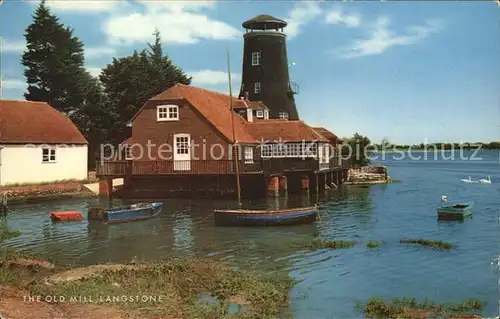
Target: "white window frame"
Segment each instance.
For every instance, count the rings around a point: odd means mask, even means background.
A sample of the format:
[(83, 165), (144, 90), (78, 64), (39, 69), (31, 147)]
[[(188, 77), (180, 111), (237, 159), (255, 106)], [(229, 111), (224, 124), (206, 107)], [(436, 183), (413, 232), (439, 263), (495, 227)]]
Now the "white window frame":
[[(42, 148), (42, 163), (56, 163), (57, 161), (56, 153), (56, 149), (54, 148)], [(46, 153), (48, 154), (43, 154)]]
[(262, 110), (257, 110), (256, 113), (256, 117), (259, 118), (263, 118), (264, 116), (264, 111)]
[(254, 93), (256, 94), (260, 94), (261, 92), (261, 83), (259, 82), (255, 82), (254, 85)]
[(269, 158), (273, 156), (272, 155), (273, 144), (265, 144), (261, 145), (261, 157), (265, 158)]
[(125, 154), (125, 160), (133, 160), (134, 158), (133, 154), (131, 153), (132, 149), (130, 146), (125, 146), (124, 150)]
[(259, 51), (255, 52), (252, 52), (252, 66), (258, 66), (260, 65), (261, 57), (261, 52)]
[(267, 144), (261, 145), (261, 157), (264, 158), (318, 158), (318, 143), (309, 143), (305, 142), (303, 143), (277, 143)]
[(176, 154), (181, 155), (189, 155), (190, 153), (190, 136), (187, 134), (177, 134), (175, 137), (175, 150)]
[(178, 121), (179, 119), (179, 107), (176, 105), (158, 105), (157, 108), (157, 121)]
[(252, 164), (254, 163), (253, 156), (253, 148), (251, 147), (245, 147), (244, 150), (244, 163), (247, 164)]
[(288, 121), (289, 117), (289, 116), (287, 112), (279, 112), (278, 117), (280, 119), (287, 119)]

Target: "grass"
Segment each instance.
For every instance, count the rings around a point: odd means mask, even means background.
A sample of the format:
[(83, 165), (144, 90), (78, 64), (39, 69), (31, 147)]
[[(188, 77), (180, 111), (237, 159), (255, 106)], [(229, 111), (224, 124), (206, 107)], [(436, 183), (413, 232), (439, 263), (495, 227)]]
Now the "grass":
[[(25, 257), (20, 253), (13, 251), (0, 256), (0, 285), (8, 285), (28, 292), (32, 295), (49, 296), (65, 296), (67, 301), (73, 296), (85, 296), (87, 300), (92, 299), (94, 305), (118, 308), (132, 315), (132, 318), (244, 318), (255, 318), (276, 317), (289, 302), (288, 293), (293, 281), (288, 277), (264, 278), (250, 271), (236, 270), (228, 263), (218, 261), (193, 258), (150, 263), (127, 265), (97, 270), (85, 268), (68, 269), (63, 267), (50, 270), (35, 264), (25, 269), (21, 267), (13, 268), (11, 263), (5, 261)], [(245, 311), (231, 314), (229, 305), (240, 305)], [(125, 302), (113, 299), (123, 295), (137, 300), (134, 302)], [(70, 280), (72, 275), (85, 273), (89, 274), (77, 280)], [(52, 281), (49, 286), (44, 279), (53, 277), (64, 278), (59, 281)], [(203, 295), (211, 297), (209, 302), (202, 302), (198, 299)], [(147, 296), (148, 302), (140, 301), (142, 296)], [(65, 275), (66, 269), (72, 273)]]
[(411, 319), (434, 318), (458, 318), (477, 315), (482, 311), (483, 307), (482, 302), (474, 299), (469, 299), (457, 304), (438, 304), (427, 301), (420, 302), (415, 299), (405, 298), (399, 298), (393, 299), (391, 303), (386, 303), (383, 299), (377, 298), (372, 298), (365, 304), (358, 303), (358, 307), (360, 307), (367, 318), (376, 318), (393, 319), (400, 318)]
[(448, 250), (455, 247), (455, 246), (450, 243), (438, 240), (415, 239), (403, 239), (399, 241), (401, 242), (399, 243), (408, 244), (418, 244), (424, 247), (428, 248), (432, 248), (436, 250)]
[(326, 248), (335, 249), (342, 249), (354, 247), (357, 243), (355, 241), (333, 240), (315, 240), (307, 246), (307, 247), (315, 250), (318, 249), (328, 249)]
[(387, 242), (383, 241), (379, 241), (371, 240), (367, 242), (366, 245), (367, 248), (379, 248), (380, 246), (385, 244)]

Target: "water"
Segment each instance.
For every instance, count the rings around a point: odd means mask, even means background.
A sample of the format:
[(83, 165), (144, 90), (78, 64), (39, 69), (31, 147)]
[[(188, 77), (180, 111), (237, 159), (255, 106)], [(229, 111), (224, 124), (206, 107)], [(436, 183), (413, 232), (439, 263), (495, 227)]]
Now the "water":
[[(428, 298), (437, 302), (458, 301), (468, 298), (476, 298), (485, 302), (485, 316), (497, 315), (500, 296), (498, 287), (499, 265), (500, 166), (497, 151), (481, 153), (482, 161), (444, 160), (410, 161), (385, 160), (391, 176), (401, 183), (365, 187), (350, 187), (321, 200), (321, 220), (313, 225), (273, 228), (215, 228), (210, 213), (213, 208), (229, 207), (235, 203), (194, 200), (165, 200), (165, 210), (159, 218), (142, 222), (102, 227), (91, 227), (85, 222), (53, 224), (48, 220), (48, 212), (58, 210), (83, 210), (90, 205), (108, 205), (93, 199), (83, 199), (16, 206), (15, 212), (8, 216), (8, 226), (21, 231), (22, 235), (7, 242), (8, 246), (40, 252), (56, 261), (81, 265), (107, 261), (154, 260), (175, 256), (198, 255), (234, 261), (242, 266), (254, 265), (267, 272), (286, 272), (300, 281), (291, 292), (291, 310), (295, 318), (358, 318), (362, 316), (354, 304), (376, 296), (389, 298), (398, 297)], [(449, 202), (474, 200), (473, 218), (464, 222), (437, 222), (435, 209), (440, 203), (441, 195), (447, 195)], [(317, 236), (327, 239), (352, 239), (364, 243), (370, 240), (384, 240), (388, 243), (379, 249), (368, 249), (363, 244), (351, 249), (307, 251), (303, 247)], [(444, 252), (399, 244), (399, 240), (407, 237), (418, 237), (444, 240), (458, 245), (456, 249)], [(491, 174), (492, 185), (461, 183), (460, 179), (470, 176), (474, 179), (485, 178)], [(288, 206), (306, 205), (310, 199), (294, 198), (288, 200)], [(275, 205), (272, 199), (253, 203), (257, 208)]]

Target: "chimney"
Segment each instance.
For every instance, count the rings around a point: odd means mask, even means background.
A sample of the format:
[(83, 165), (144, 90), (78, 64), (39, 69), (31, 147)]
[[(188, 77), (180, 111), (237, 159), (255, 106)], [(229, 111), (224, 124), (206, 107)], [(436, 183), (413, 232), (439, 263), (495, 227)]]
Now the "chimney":
[(248, 91), (245, 91), (244, 94), (244, 99), (247, 101), (249, 101), (249, 95)]

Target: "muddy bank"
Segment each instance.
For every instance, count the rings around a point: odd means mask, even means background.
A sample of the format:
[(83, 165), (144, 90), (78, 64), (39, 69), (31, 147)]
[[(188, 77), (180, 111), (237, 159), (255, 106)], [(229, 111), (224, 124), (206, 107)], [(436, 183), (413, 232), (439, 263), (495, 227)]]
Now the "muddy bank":
[(25, 258), (14, 252), (0, 256), (0, 314), (5, 318), (14, 319), (37, 318), (135, 318), (139, 319), (154, 318), (206, 318), (239, 317), (252, 318), (275, 317), (284, 309), (288, 308), (288, 293), (292, 283), (288, 277), (278, 278), (265, 278), (251, 271), (236, 270), (228, 263), (211, 259), (199, 259), (195, 258), (140, 264), (103, 264), (77, 268), (65, 267), (54, 265), (47, 261)]

